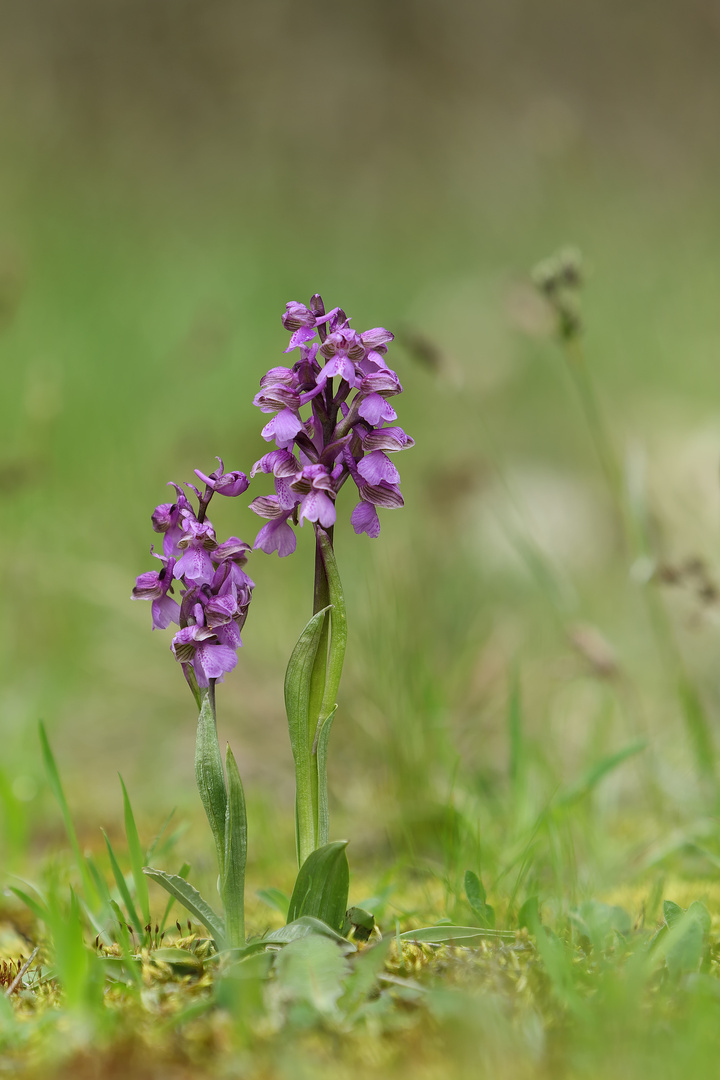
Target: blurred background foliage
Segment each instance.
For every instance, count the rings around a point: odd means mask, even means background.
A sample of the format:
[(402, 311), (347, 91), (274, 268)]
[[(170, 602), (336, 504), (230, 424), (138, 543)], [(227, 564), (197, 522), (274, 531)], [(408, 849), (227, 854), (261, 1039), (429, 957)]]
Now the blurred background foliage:
[[(150, 511), (166, 497), (164, 484), (211, 468), (215, 453), (245, 471), (262, 452), (261, 415), (250, 405), (261, 373), (282, 360), (284, 303), (320, 291), (363, 328), (384, 324), (399, 335), (390, 355), (405, 387), (399, 418), (418, 445), (401, 459), (406, 509), (383, 515), (380, 541), (353, 537), (345, 498), (336, 548), (349, 602), (350, 651), (330, 761), (335, 833), (353, 835), (354, 858), (382, 868), (385, 855), (453, 861), (453, 843), (482, 849), (484, 829), (515, 782), (538, 807), (604, 756), (644, 736), (649, 747), (594, 791), (590, 808), (618, 838), (609, 880), (642, 863), (661, 831), (705, 812), (690, 740), (640, 598), (641, 588), (660, 590), (714, 741), (720, 717), (716, 594), (720, 417), (717, 396), (718, 139), (720, 12), (709, 0), (634, 2), (367, 0), (354, 4), (268, 0), (11, 0), (0, 7), (0, 538), (3, 614), (0, 624), (1, 795), (6, 865), (20, 860), (27, 827), (39, 853), (63, 842), (42, 776), (36, 725), (44, 717), (87, 844), (121, 816), (116, 770), (122, 771), (149, 836), (173, 804), (199, 834), (204, 826), (192, 782), (194, 706), (163, 634), (151, 634), (149, 609), (128, 599), (135, 574), (149, 567)], [(252, 858), (258, 868), (292, 852), (292, 771), (282, 703), (283, 666), (311, 608), (312, 544), (302, 533), (296, 557), (254, 557), (255, 596), (240, 663), (219, 696), (222, 735), (232, 741), (250, 797)], [(530, 267), (566, 241), (582, 248), (589, 273), (584, 299), (587, 357), (621, 457), (651, 509), (653, 560), (630, 571), (598, 465), (546, 308), (530, 284)], [(218, 530), (252, 539), (259, 522), (240, 504), (226, 503), (214, 515)], [(520, 686), (523, 772), (510, 751), (507, 687)], [(697, 569), (660, 588), (657, 565), (668, 582), (691, 559)]]

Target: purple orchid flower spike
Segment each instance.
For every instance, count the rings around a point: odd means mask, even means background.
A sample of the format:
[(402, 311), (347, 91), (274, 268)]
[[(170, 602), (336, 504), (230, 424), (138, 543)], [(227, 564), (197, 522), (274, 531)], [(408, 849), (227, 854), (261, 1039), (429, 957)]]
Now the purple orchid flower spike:
[(163, 536), (163, 555), (154, 554), (162, 563), (161, 570), (145, 572), (137, 577), (132, 599), (151, 599), (153, 629), (166, 629), (172, 622), (180, 628), (172, 640), (172, 652), (182, 665), (192, 687), (207, 688), (211, 682), (219, 680), (237, 664), (237, 650), (242, 644), (240, 633), (248, 614), (254, 583), (245, 570), (251, 546), (236, 536), (218, 544), (214, 527), (206, 515), (212, 496), (238, 497), (248, 488), (248, 477), (242, 472), (226, 472), (222, 459), (218, 458), (219, 467), (210, 474), (194, 470), (205, 486), (204, 493), (192, 484), (186, 485), (198, 500), (196, 508), (180, 486), (172, 482), (177, 495), (176, 502), (158, 505), (152, 515), (152, 528)]
[[(185, 486), (191, 497), (173, 481), (177, 501), (158, 505), (152, 515), (152, 528), (163, 536), (163, 555), (156, 555), (163, 568), (141, 574), (136, 581), (132, 599), (151, 599), (153, 629), (166, 629), (172, 622), (178, 626), (170, 646), (199, 708), (194, 766), (197, 786), (214, 839), (224, 913), (216, 941), (238, 949), (246, 944), (244, 924), (244, 879), (247, 848), (247, 823), (240, 771), (228, 746), (224, 766), (218, 738), (215, 687), (237, 666), (241, 637), (255, 586), (245, 569), (251, 546), (234, 535), (220, 544), (207, 512), (214, 495), (237, 497), (248, 488), (248, 477), (241, 471), (226, 472), (222, 459), (218, 458), (219, 467), (209, 474), (194, 470), (204, 490), (189, 482)], [(168, 887), (169, 875), (144, 867), (146, 873), (164, 887)], [(229, 841), (226, 821), (232, 821), (233, 843)]]
[(340, 307), (327, 312), (318, 293), (306, 305), (292, 300), (281, 319), (291, 338), (286, 352), (300, 351), (294, 367), (274, 366), (263, 377), (254, 404), (265, 413), (274, 413), (262, 430), (262, 438), (278, 447), (255, 462), (250, 477), (260, 471), (274, 475), (275, 494), (254, 499), (250, 509), (269, 520), (257, 533), (255, 548), (285, 556), (296, 550), (292, 525), (309, 521), (331, 533), (336, 519), (335, 500), (348, 478), (355, 482), (360, 499), (350, 518), (356, 532), (378, 537), (381, 526), (376, 508), (396, 508), (403, 505), (399, 472), (390, 455), (413, 446), (415, 441), (394, 423), (398, 416), (390, 400), (403, 392), (400, 380), (384, 359), (394, 334), (380, 326), (358, 334)]
[[(397, 414), (391, 401), (403, 391), (399, 378), (385, 359), (394, 334), (379, 326), (359, 334), (340, 307), (327, 312), (319, 293), (307, 305), (292, 300), (281, 320), (292, 336), (285, 353), (297, 353), (293, 366), (274, 366), (263, 377), (253, 403), (265, 414), (273, 414), (262, 429), (262, 438), (277, 448), (267, 452), (252, 466), (251, 477), (259, 473), (273, 476), (274, 492), (256, 497), (249, 506), (265, 522), (256, 536), (254, 548), (285, 557), (296, 551), (295, 527), (311, 521), (316, 540), (313, 615), (292, 655), (286, 674), (286, 701), (304, 696), (302, 711), (308, 718), (299, 734), (294, 711), (287, 707), (295, 763), (297, 851), (300, 865), (328, 841), (327, 748), (344, 659), (347, 636), (345, 605), (333, 547), (337, 497), (348, 479), (355, 484), (360, 498), (350, 517), (354, 531), (376, 539), (381, 529), (378, 508), (401, 508), (400, 475), (392, 455), (413, 446), (413, 440), (396, 424)], [(309, 684), (299, 659), (314, 656)]]

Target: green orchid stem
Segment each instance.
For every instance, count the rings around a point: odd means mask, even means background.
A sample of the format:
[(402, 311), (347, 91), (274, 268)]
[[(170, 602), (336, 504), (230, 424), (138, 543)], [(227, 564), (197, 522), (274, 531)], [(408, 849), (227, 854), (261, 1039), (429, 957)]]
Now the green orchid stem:
[(317, 848), (329, 843), (329, 829), (327, 777), (327, 748), (331, 725), (335, 714), (337, 697), (344, 661), (347, 638), (347, 624), (345, 603), (334, 554), (332, 529), (327, 531), (316, 526), (316, 557), (315, 604), (331, 605), (329, 616), (326, 620), (316, 659), (311, 686), (311, 707), (308, 715), (313, 728), (309, 732), (314, 798), (313, 807)]
[[(311, 674), (307, 740), (309, 748), (313, 747), (325, 693), (328, 653), (330, 642), (330, 619), (326, 618), (323, 625)], [(330, 590), (319, 538), (321, 531), (320, 527), (316, 527), (315, 575), (314, 579), (313, 616), (331, 605)], [(312, 806), (313, 840), (311, 851), (321, 844), (317, 834), (320, 796), (319, 787), (319, 780), (315, 755), (311, 753), (309, 763), (309, 788)], [(328, 531), (323, 533), (332, 550), (333, 532), (332, 526)]]
[(195, 770), (197, 786), (214, 839), (218, 866), (218, 888), (225, 908), (228, 942), (232, 948), (245, 945), (244, 930), (244, 882), (247, 840), (247, 825), (244, 796), (240, 778), (235, 761), (228, 747), (227, 754), (227, 783), (217, 732), (214, 679), (208, 688), (199, 688), (200, 708), (197, 730), (195, 761)]

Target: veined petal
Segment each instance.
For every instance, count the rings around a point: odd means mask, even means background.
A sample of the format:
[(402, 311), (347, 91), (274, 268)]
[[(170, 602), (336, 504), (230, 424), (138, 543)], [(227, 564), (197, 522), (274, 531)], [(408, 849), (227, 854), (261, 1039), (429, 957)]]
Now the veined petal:
[(389, 485), (385, 481), (381, 481), (378, 485), (364, 485), (360, 486), (359, 491), (360, 495), (363, 500), (385, 508), (398, 508), (404, 506), (404, 501), (399, 489), (396, 485)]
[(157, 571), (150, 571), (142, 574), (137, 577), (135, 586), (132, 592), (132, 599), (138, 599), (155, 600), (161, 597), (164, 591), (163, 584)]
[(293, 475), (300, 470), (300, 466), (293, 454), (285, 449), (271, 451), (253, 464), (250, 477), (255, 477), (256, 472), (273, 473), (277, 476), (284, 477)]
[(357, 387), (360, 381), (357, 377), (354, 363), (345, 355), (339, 353), (331, 359), (327, 361), (318, 378), (318, 382), (322, 381), (323, 385), (328, 379), (339, 376), (348, 382), (351, 387)]
[(387, 401), (377, 393), (371, 393), (362, 401), (358, 409), (359, 415), (373, 426), (385, 421), (397, 419), (397, 414)]
[(296, 547), (296, 536), (286, 519), (269, 521), (259, 532), (254, 543), (254, 549), (262, 550), (269, 554), (277, 550), (279, 557), (285, 557), (293, 553)]
[(290, 352), (299, 346), (310, 340), (315, 336), (316, 331), (315, 324), (311, 327), (301, 326), (292, 333), (288, 347), (283, 351), (286, 353)]
[(276, 494), (279, 504), (286, 513), (293, 510), (299, 500), (292, 488), (289, 479), (276, 477), (275, 482)]
[(260, 496), (254, 499), (249, 506), (252, 511), (259, 516), (264, 518), (273, 519), (283, 517), (285, 513), (276, 494), (268, 496)]
[(222, 680), (224, 673), (231, 671), (237, 664), (238, 659), (235, 650), (225, 645), (205, 643), (200, 643), (196, 649), (194, 660), (194, 666), (197, 672), (197, 664), (201, 666), (208, 680), (213, 679)]
[(382, 327), (377, 327), (361, 333), (361, 339), (365, 347), (369, 349), (373, 349), (381, 346), (385, 346), (389, 343), (394, 340), (394, 334)]
[(175, 565), (174, 570), (174, 578), (182, 578), (196, 585), (209, 584), (214, 574), (214, 568), (209, 555), (202, 547), (194, 546), (187, 549)]
[(363, 447), (366, 451), (381, 450), (388, 452), (397, 452), (406, 448), (410, 448), (415, 445), (414, 440), (409, 436), (398, 425), (369, 431), (362, 441)]
[(260, 380), (260, 385), (262, 389), (266, 389), (272, 386), (279, 385), (285, 385), (291, 387), (296, 386), (297, 378), (295, 372), (290, 368), (283, 366), (278, 366), (270, 369)]
[(229, 647), (235, 650), (242, 646), (241, 636), (236, 621), (232, 619), (229, 623), (217, 628), (216, 635), (221, 644)]
[(219, 626), (224, 625), (230, 621), (237, 610), (237, 602), (233, 595), (227, 593), (212, 598), (205, 606), (205, 616), (208, 624), (214, 631)]
[(321, 524), (324, 528), (328, 528), (336, 522), (336, 512), (334, 503), (330, 497), (320, 490), (312, 489), (303, 499), (300, 505), (299, 518), (300, 524), (305, 519)]
[(261, 435), (267, 442), (275, 439), (278, 444), (285, 444), (291, 442), (302, 428), (302, 423), (298, 416), (286, 407), (274, 417), (262, 430)]
[(383, 451), (378, 449), (366, 454), (358, 463), (358, 472), (369, 484), (374, 485), (384, 481), (390, 484), (397, 484), (400, 480), (400, 476), (396, 467)]

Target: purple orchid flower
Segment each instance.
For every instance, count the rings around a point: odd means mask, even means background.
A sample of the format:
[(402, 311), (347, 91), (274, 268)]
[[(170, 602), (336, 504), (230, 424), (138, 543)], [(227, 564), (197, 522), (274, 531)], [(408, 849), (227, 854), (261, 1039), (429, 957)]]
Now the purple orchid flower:
[(153, 629), (166, 629), (172, 622), (179, 623), (180, 605), (169, 594), (173, 584), (173, 571), (175, 563), (175, 558), (166, 558), (153, 552), (154, 557), (159, 558), (163, 565), (161, 570), (145, 572), (137, 577), (135, 586), (132, 592), (132, 599), (147, 599), (152, 601), (152, 613)]
[(233, 647), (221, 644), (210, 627), (199, 625), (192, 625), (182, 629), (174, 636), (171, 647), (177, 661), (184, 665), (191, 664), (199, 687), (204, 688), (209, 685), (210, 680), (223, 681), (224, 674), (234, 669), (238, 659), (236, 651)]
[(217, 458), (220, 467), (208, 476), (195, 468), (195, 473), (206, 485), (212, 492), (229, 497), (235, 497), (243, 493), (247, 490), (249, 483), (247, 476), (243, 473), (237, 471), (225, 473), (222, 458)]

